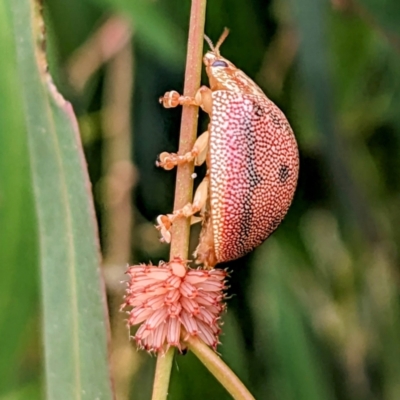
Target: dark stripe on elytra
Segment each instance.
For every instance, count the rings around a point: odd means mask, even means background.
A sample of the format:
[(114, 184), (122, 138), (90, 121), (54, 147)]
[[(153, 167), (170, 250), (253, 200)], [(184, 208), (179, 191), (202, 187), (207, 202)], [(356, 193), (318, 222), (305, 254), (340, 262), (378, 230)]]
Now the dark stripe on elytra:
[[(248, 167), (247, 171), (247, 182), (249, 182), (250, 186), (249, 190), (244, 197), (242, 205), (242, 215), (246, 217), (241, 220), (239, 229), (240, 235), (238, 238), (239, 246), (246, 249), (246, 251), (250, 250), (248, 247), (247, 241), (252, 229), (251, 228), (257, 225), (256, 221), (253, 222), (254, 217), (253, 210), (251, 207), (253, 191), (263, 180), (263, 177), (258, 172), (255, 162), (256, 134), (254, 127), (254, 122), (259, 119), (264, 114), (263, 109), (264, 108), (254, 101), (253, 106), (253, 112), (250, 114), (245, 114), (240, 126), (244, 130), (245, 134), (240, 136), (246, 140), (244, 144), (246, 151), (246, 163)], [(250, 205), (250, 208), (245, 209), (245, 204)]]
[(249, 168), (247, 169), (249, 181), (252, 188), (256, 187), (260, 183), (262, 182), (263, 178), (258, 172), (257, 167), (255, 161), (255, 148), (257, 143), (256, 140), (256, 135), (251, 118), (247, 114), (244, 119), (243, 127), (245, 131), (246, 147), (246, 162)]
[(290, 169), (287, 165), (283, 165), (283, 163), (280, 167), (279, 172), (279, 179), (281, 183), (285, 183), (287, 180), (290, 174)]

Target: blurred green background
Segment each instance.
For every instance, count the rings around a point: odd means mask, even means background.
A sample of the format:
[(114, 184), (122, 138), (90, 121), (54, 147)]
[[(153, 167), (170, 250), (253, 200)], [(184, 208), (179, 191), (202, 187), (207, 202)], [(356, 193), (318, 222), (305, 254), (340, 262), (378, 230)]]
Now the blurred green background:
[[(206, 32), (215, 42), (226, 25), (231, 31), (220, 52), (256, 81), (286, 114), (295, 132), (300, 150), (300, 179), (294, 201), (286, 219), (270, 239), (250, 255), (226, 265), (231, 270), (230, 295), (219, 352), (258, 399), (295, 400), (368, 399), (400, 400), (400, 322), (399, 291), (400, 191), (400, 3), (396, 0), (247, 0), (213, 0), (207, 6)], [(51, 74), (60, 91), (73, 105), (79, 121), (99, 221), (105, 279), (112, 331), (111, 366), (117, 399), (149, 400), (156, 358), (136, 351), (129, 338), (119, 307), (124, 289), (120, 282), (127, 264), (167, 259), (169, 247), (158, 242), (158, 234), (153, 226), (156, 215), (172, 211), (174, 172), (159, 171), (153, 164), (158, 153), (177, 149), (180, 109), (164, 110), (156, 99), (169, 89), (182, 90), (190, 0), (45, 0), (43, 5), (47, 32), (47, 51)], [(0, 141), (0, 171), (2, 184), (9, 183), (9, 192), (2, 193), (0, 205), (23, 204), (24, 214), (4, 214), (0, 226), (12, 226), (12, 230), (0, 230), (2, 261), (0, 277), (0, 400), (44, 398), (43, 353), (41, 342), (37, 231), (25, 144), (15, 146), (15, 152), (3, 151)], [(227, 399), (231, 398), (191, 353), (175, 356), (169, 399)], [(8, 108), (7, 76), (0, 76), (0, 107)], [(199, 132), (204, 130), (208, 119), (201, 114)], [(20, 116), (10, 108), (10, 116), (18, 123)], [(196, 245), (196, 230), (191, 237)]]

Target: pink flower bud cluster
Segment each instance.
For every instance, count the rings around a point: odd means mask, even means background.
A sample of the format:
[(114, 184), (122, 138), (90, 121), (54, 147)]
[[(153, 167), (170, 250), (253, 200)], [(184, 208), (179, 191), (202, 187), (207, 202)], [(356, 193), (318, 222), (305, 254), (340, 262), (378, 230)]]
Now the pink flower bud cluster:
[(215, 350), (218, 343), (218, 336), (220, 332), (220, 315), (225, 309), (224, 296), (225, 282), (227, 272), (220, 269), (205, 270), (188, 268), (187, 263), (178, 257), (169, 262), (162, 263), (158, 266), (148, 265), (135, 265), (128, 268), (127, 273), (130, 278), (127, 284), (125, 302), (121, 308), (130, 307), (128, 322), (129, 326), (141, 324), (134, 337), (139, 347), (151, 352), (164, 352), (172, 345), (183, 351), (182, 334), (197, 336)]

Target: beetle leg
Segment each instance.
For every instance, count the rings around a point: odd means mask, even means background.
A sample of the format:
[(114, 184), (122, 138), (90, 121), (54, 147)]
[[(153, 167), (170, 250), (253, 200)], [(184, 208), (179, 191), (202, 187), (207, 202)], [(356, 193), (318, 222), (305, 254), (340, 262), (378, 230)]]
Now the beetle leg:
[(180, 165), (195, 160), (195, 165), (198, 166), (203, 164), (206, 158), (207, 152), (208, 150), (209, 134), (208, 130), (199, 136), (196, 141), (192, 150), (183, 155), (179, 155), (175, 153), (162, 152), (159, 156), (159, 161), (156, 161), (156, 166), (164, 168), (166, 170), (170, 170), (174, 168), (174, 166)]
[(206, 160), (207, 154), (208, 154), (209, 144), (209, 130), (208, 130), (204, 132), (197, 138), (197, 139), (194, 146), (198, 148), (198, 153), (195, 159), (195, 165), (198, 166), (202, 165)]
[[(202, 210), (207, 200), (208, 193), (209, 179), (207, 175), (201, 183), (197, 189), (192, 203), (188, 203), (182, 208), (173, 212), (172, 214), (162, 215), (157, 216), (157, 223), (156, 228), (160, 231), (161, 235), (161, 241), (168, 243), (170, 243), (171, 239), (171, 234), (170, 230), (175, 220), (182, 217), (188, 218), (192, 218), (195, 214)], [(195, 217), (193, 223), (199, 222), (202, 220)]]
[(177, 91), (172, 91), (166, 92), (163, 96), (159, 98), (160, 103), (166, 108), (172, 108), (176, 107), (180, 105), (189, 105), (200, 106), (203, 110), (209, 114), (211, 114), (212, 106), (212, 93), (211, 89), (205, 86), (201, 86), (197, 91), (194, 97), (180, 95)]
[(201, 86), (196, 93), (195, 98), (200, 107), (207, 113), (211, 115), (212, 109), (212, 101), (213, 103), (212, 94), (212, 90), (209, 88), (205, 86)]
[(201, 232), (200, 234), (199, 243), (193, 255), (195, 259), (196, 264), (203, 264), (206, 269), (212, 268), (217, 264), (217, 260), (215, 252), (214, 238), (212, 222), (211, 217), (209, 213), (205, 213)]
[(180, 95), (177, 91), (172, 90), (167, 92), (163, 96), (159, 98), (159, 102), (166, 108), (172, 108), (176, 107), (180, 105), (189, 105), (200, 106), (196, 102), (195, 98), (193, 97)]

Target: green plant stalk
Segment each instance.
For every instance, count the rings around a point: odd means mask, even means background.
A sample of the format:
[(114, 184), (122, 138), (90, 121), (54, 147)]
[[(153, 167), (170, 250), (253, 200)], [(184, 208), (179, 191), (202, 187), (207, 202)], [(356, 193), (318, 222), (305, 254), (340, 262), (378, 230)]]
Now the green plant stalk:
[[(200, 85), (202, 62), (203, 43), (205, 19), (206, 0), (192, 0), (189, 29), (184, 89), (184, 95), (194, 97)], [(198, 116), (198, 106), (183, 106), (180, 135), (179, 148), (179, 154), (184, 154), (192, 149), (196, 139), (197, 134)], [(172, 362), (174, 354), (174, 349), (170, 348), (165, 355), (159, 355), (157, 359), (156, 371), (154, 380), (152, 400), (163, 400), (167, 398)], [(175, 194), (174, 211), (183, 207), (183, 206), (192, 201), (193, 191), (193, 181), (192, 176), (194, 169), (193, 162), (178, 166)], [(184, 259), (188, 258), (189, 239), (190, 229), (190, 219), (185, 219), (181, 218), (175, 222), (172, 229), (172, 237), (170, 253), (170, 258), (177, 257)]]
[(205, 366), (225, 388), (235, 400), (255, 400), (255, 399), (246, 387), (228, 366), (223, 361), (216, 353), (203, 342), (197, 338), (189, 335), (188, 334), (185, 340), (188, 347), (199, 359)]
[(153, 393), (152, 400), (166, 399), (167, 397), (171, 371), (174, 354), (174, 347), (170, 347), (167, 352), (163, 355), (159, 355), (157, 361), (155, 374), (153, 388)]
[(33, 188), (37, 224), (41, 286), (43, 325), (44, 361), (46, 376), (46, 398), (54, 400), (73, 400), (110, 399), (114, 398), (110, 376), (107, 347), (109, 335), (105, 297), (100, 272), (100, 258), (97, 228), (89, 180), (77, 123), (72, 107), (57, 91), (48, 72), (44, 49), (44, 23), (41, 17), (39, 1), (22, 0), (6, 3), (14, 32), (16, 55), (16, 68), (19, 84), (14, 90), (21, 95), (23, 107), (23, 121), (27, 134), (31, 180)]

